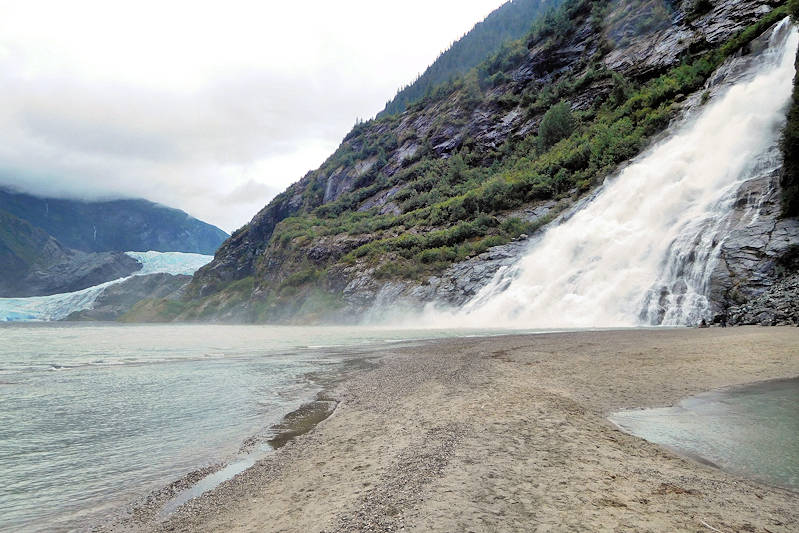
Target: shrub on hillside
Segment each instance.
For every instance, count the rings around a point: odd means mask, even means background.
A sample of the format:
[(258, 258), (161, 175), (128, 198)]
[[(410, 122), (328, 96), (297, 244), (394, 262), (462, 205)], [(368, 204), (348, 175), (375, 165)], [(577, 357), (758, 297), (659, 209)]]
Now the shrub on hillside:
[(799, 22), (799, 0), (788, 0), (788, 9), (791, 16), (795, 21)]
[(575, 128), (575, 121), (568, 103), (561, 102), (552, 106), (546, 113), (543, 118), (539, 127), (539, 141), (544, 149), (549, 148), (561, 140), (571, 135)]

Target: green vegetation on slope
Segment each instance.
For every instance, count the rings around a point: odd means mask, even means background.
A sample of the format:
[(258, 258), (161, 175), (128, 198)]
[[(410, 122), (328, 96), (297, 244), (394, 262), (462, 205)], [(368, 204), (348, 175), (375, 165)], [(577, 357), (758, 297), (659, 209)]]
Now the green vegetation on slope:
[(397, 94), (386, 106), (380, 115), (392, 115), (402, 112), (411, 104), (430, 94), (439, 86), (467, 72), (498, 51), (504, 43), (525, 37), (530, 29), (530, 21), (535, 19), (544, 9), (550, 9), (557, 6), (562, 0), (512, 0), (497, 9), (439, 56), (433, 64), (411, 84), (399, 90)]
[(542, 148), (547, 149), (553, 146), (558, 142), (570, 136), (575, 128), (575, 121), (570, 109), (570, 105), (566, 102), (561, 102), (551, 107), (544, 115), (539, 127), (539, 135), (538, 140)]
[[(535, 97), (524, 94), (504, 95), (514, 105), (526, 105), (529, 114), (548, 108), (538, 132), (519, 140), (510, 140), (495, 153), (475, 154), (467, 139), (460, 150), (445, 161), (428, 152), (419, 155), (416, 161), (389, 179), (381, 176), (376, 169), (373, 182), (309, 213), (286, 219), (276, 228), (272, 242), (278, 247), (298, 247), (323, 235), (384, 235), (354, 249), (343, 258), (347, 262), (366, 257), (379, 264), (388, 277), (415, 277), (433, 273), (451, 263), (536, 229), (517, 221), (503, 223), (497, 216), (531, 202), (563, 198), (573, 190), (586, 191), (598, 184), (622, 162), (631, 159), (644, 148), (652, 135), (662, 130), (673, 116), (676, 99), (699, 89), (720, 63), (786, 14), (784, 8), (778, 8), (720, 48), (703, 54), (642, 85), (598, 67), (577, 79), (567, 76)], [(565, 101), (588, 83), (606, 78), (613, 86), (610, 98), (587, 111), (572, 113)], [(397, 215), (355, 211), (361, 201), (377, 192), (404, 183), (393, 197), (401, 212)], [(379, 148), (383, 140), (378, 140), (374, 148), (358, 155), (367, 156)], [(586, 2), (566, 2), (566, 9)], [(456, 91), (463, 92), (464, 85), (456, 83)], [(347, 153), (338, 156), (346, 160)]]
[[(785, 216), (799, 216), (799, 55), (797, 55), (796, 65), (797, 73), (794, 82), (792, 101), (788, 113), (786, 126), (783, 134), (782, 147), (785, 162), (782, 179), (782, 184), (784, 193), (783, 200), (783, 211)], [(799, 0), (789, 0), (788, 9), (794, 22), (799, 22)]]

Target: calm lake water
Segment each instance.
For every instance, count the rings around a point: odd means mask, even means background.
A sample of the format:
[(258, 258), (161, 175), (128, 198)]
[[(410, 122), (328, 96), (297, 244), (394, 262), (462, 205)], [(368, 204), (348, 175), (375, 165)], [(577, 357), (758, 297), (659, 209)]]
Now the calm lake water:
[(764, 382), (716, 390), (686, 398), (674, 407), (617, 412), (609, 418), (627, 432), (707, 462), (728, 471), (757, 479), (767, 483), (799, 491), (799, 378)]
[(264, 431), (292, 410), (312, 398), (321, 386), (313, 374), (338, 371), (344, 361), (402, 341), (495, 333), (459, 330), (392, 330), (373, 328), (321, 328), (250, 326), (191, 326), (0, 324), (0, 531), (68, 530), (82, 526), (201, 466), (235, 458), (243, 440)]

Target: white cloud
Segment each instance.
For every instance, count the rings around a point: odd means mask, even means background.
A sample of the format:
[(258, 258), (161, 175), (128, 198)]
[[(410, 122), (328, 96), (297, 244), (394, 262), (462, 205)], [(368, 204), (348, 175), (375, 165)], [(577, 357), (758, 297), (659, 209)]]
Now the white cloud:
[(274, 195), (322, 162), (336, 147), (357, 118), (373, 116), (400, 86), (410, 82), (451, 42), (501, 4), (502, 0), (408, 0), (404, 3), (359, 0), (291, 2), (249, 1), (204, 2), (12, 1), (0, 1), (0, 128), (0, 183), (40, 194), (85, 197), (139, 196), (178, 207), (229, 231), (244, 223)]

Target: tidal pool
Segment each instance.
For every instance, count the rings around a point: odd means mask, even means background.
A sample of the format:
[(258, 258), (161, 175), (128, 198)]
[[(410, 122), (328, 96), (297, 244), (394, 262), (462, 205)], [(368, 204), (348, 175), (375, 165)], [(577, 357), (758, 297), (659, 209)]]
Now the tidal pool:
[(624, 431), (711, 464), (727, 471), (799, 492), (799, 378), (769, 381), (715, 390), (686, 398), (675, 407), (623, 411), (612, 414), (609, 419)]

